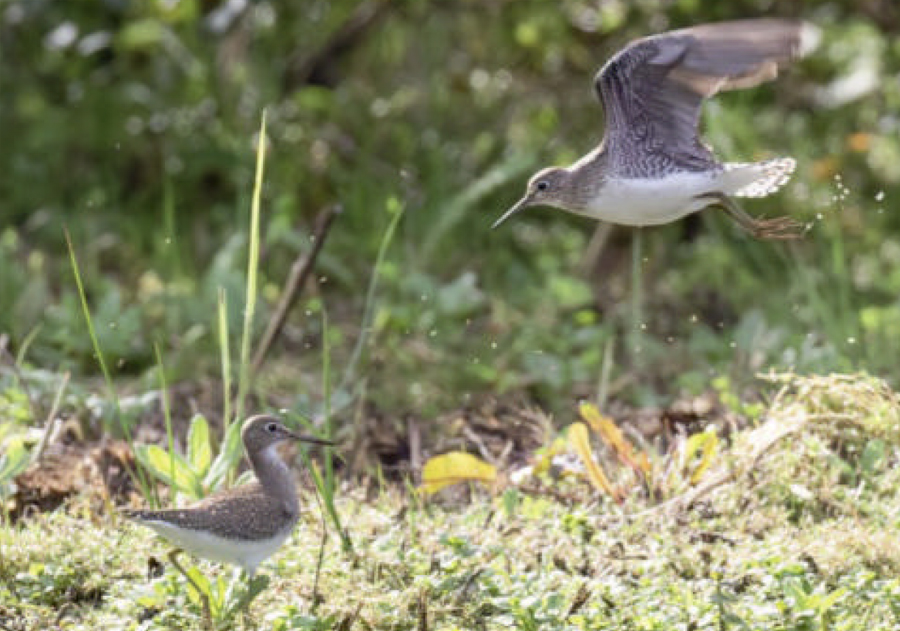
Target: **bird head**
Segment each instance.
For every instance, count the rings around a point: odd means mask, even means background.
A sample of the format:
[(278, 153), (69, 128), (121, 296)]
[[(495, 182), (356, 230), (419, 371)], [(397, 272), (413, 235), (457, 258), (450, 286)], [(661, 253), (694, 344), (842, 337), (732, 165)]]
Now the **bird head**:
[(513, 206), (508, 210), (491, 226), (495, 228), (522, 209), (533, 206), (544, 205), (558, 206), (563, 197), (564, 188), (570, 177), (570, 172), (567, 168), (555, 167), (550, 167), (537, 172), (529, 181), (525, 195)]
[(330, 441), (296, 433), (287, 428), (277, 416), (266, 414), (252, 416), (244, 423), (241, 433), (243, 442), (248, 452), (253, 453), (280, 442), (291, 439), (314, 444), (325, 445), (333, 445), (334, 443)]

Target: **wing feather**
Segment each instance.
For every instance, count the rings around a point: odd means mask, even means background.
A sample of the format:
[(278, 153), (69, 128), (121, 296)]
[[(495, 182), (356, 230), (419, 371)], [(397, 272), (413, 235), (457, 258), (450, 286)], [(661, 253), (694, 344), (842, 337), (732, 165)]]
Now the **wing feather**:
[[(606, 113), (606, 130), (603, 141), (612, 161), (611, 167), (621, 174), (646, 172), (648, 167), (661, 166), (672, 169), (703, 170), (719, 163), (699, 138), (698, 125), (703, 100), (720, 91), (750, 87), (775, 78), (779, 68), (803, 53), (811, 27), (800, 21), (776, 19), (756, 19), (701, 25), (636, 40), (614, 56), (596, 75), (594, 86)], [(636, 153), (627, 149), (637, 143), (643, 147), (644, 163), (638, 164), (631, 157)], [(656, 161), (659, 165), (647, 165), (645, 160)]]

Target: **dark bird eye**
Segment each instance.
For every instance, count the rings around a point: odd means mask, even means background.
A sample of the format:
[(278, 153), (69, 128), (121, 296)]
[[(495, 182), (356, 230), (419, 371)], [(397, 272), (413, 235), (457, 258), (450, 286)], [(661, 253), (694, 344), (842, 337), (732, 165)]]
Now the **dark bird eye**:
[(536, 189), (539, 191), (546, 191), (549, 187), (549, 183), (546, 181), (539, 181), (536, 185)]
[(273, 422), (269, 422), (271, 423), (267, 424), (266, 429), (269, 433), (276, 433), (278, 428), (277, 424)]

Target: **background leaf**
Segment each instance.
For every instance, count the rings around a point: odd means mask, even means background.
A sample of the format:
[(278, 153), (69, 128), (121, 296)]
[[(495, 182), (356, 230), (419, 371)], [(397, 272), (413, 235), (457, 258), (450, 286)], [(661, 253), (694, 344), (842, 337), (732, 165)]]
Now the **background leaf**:
[[(156, 445), (136, 445), (135, 454), (138, 460), (153, 476), (174, 487), (177, 491), (185, 493), (195, 500), (204, 497), (204, 490), (201, 480), (195, 473), (191, 466), (183, 457), (176, 453), (171, 453)], [(174, 479), (171, 477), (174, 470)]]
[(419, 489), (426, 493), (434, 493), (448, 486), (455, 484), (474, 481), (489, 484), (496, 480), (496, 467), (470, 454), (463, 452), (451, 452), (428, 459), (422, 470), (422, 482)]
[(618, 502), (622, 501), (620, 493), (615, 490), (600, 466), (595, 460), (591, 449), (587, 427), (584, 423), (577, 422), (571, 425), (568, 430), (569, 441), (586, 468), (588, 479), (593, 486)]
[(212, 453), (209, 434), (209, 428), (208, 423), (204, 416), (197, 414), (192, 418), (189, 429), (187, 442), (188, 448), (188, 459), (193, 468), (194, 474), (199, 478), (204, 478), (209, 470), (212, 459)]

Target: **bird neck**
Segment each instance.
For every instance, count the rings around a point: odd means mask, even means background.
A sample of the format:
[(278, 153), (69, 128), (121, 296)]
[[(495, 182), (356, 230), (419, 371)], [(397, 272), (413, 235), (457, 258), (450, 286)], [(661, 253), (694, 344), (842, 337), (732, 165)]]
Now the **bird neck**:
[(283, 504), (286, 511), (290, 514), (299, 514), (299, 503), (296, 488), (293, 477), (288, 467), (279, 456), (275, 448), (275, 443), (259, 451), (249, 455), (250, 462), (259, 483), (266, 493), (279, 499)]
[(608, 165), (608, 159), (605, 147), (601, 145), (567, 168), (568, 176), (564, 191), (566, 207), (576, 211), (583, 211), (589, 208), (592, 200), (599, 195), (606, 182)]

